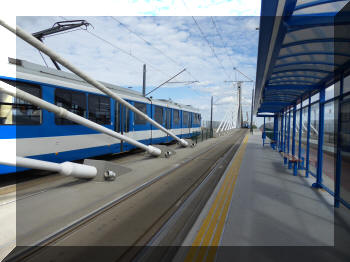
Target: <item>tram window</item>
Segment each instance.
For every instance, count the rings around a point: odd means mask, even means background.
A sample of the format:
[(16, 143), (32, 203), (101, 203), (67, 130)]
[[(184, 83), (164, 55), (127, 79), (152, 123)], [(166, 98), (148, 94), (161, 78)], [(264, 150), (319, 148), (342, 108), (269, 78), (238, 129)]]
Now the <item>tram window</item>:
[(189, 124), (189, 112), (185, 112), (184, 110), (183, 115), (183, 124), (186, 126), (190, 125)]
[[(55, 103), (56, 105), (64, 108), (73, 113), (83, 117), (86, 117), (86, 96), (84, 93), (65, 89), (56, 89), (55, 92)], [(58, 125), (70, 125), (77, 124), (73, 122), (64, 118), (60, 118), (59, 116), (55, 115), (55, 123)]]
[[(146, 119), (145, 119), (141, 116), (135, 113), (134, 115), (135, 117), (135, 125), (145, 125), (147, 123)], [(147, 104), (136, 102), (135, 101), (134, 106), (142, 112), (146, 114), (147, 116)]]
[[(42, 120), (42, 110), (38, 107), (18, 98), (8, 95), (4, 93), (0, 92), (0, 125), (36, 125), (41, 124)], [(21, 82), (17, 82), (9, 80), (0, 80), (15, 87), (37, 97), (41, 98), (41, 90), (40, 86), (35, 85)]]
[(111, 108), (110, 103), (110, 99), (107, 97), (98, 95), (90, 94), (88, 96), (88, 118), (96, 123), (104, 125), (109, 125), (111, 124), (111, 120), (110, 109)]
[(180, 121), (180, 119), (179, 110), (173, 110), (173, 113), (174, 125), (179, 125)]
[(158, 106), (155, 106), (154, 120), (158, 123), (162, 125), (163, 125), (163, 108)]
[(197, 125), (200, 124), (200, 114), (194, 114), (194, 121), (193, 122), (195, 123), (192, 123)]

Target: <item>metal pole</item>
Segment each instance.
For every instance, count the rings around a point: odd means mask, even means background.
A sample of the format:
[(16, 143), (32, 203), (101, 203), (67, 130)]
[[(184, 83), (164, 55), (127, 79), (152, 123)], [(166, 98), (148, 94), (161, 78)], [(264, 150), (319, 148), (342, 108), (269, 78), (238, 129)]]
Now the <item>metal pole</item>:
[(283, 124), (284, 120), (284, 113), (282, 110), (281, 117), (281, 135), (280, 140), (281, 138), (280, 143), (280, 152), (283, 152), (283, 143), (284, 127), (284, 122)]
[[(290, 150), (290, 132), (291, 116), (291, 110), (289, 110), (288, 117), (288, 123), (287, 138), (287, 154), (289, 154)], [(287, 164), (287, 159), (285, 159), (285, 164)]]
[(13, 166), (20, 167), (35, 169), (57, 172), (63, 175), (67, 176), (71, 176), (79, 178), (94, 178), (97, 173), (97, 169), (92, 166), (80, 164), (69, 162), (60, 163), (56, 163), (45, 161), (28, 158), (16, 156), (16, 162), (0, 160), (0, 164), (3, 165)]
[[(292, 139), (292, 155), (295, 156), (296, 143), (295, 139), (296, 135), (296, 104), (294, 104), (293, 107), (293, 122)], [(292, 166), (292, 165), (291, 161), (289, 164), (289, 168), (293, 167)], [(296, 172), (294, 172), (292, 173), (296, 176), (297, 175)], [(295, 166), (296, 164), (295, 162), (293, 165)]]
[(263, 129), (263, 146), (264, 148), (265, 140), (265, 135), (266, 137), (265, 128), (265, 117), (264, 115)]
[(210, 127), (210, 136), (213, 137), (213, 95), (211, 98), (211, 112)]
[(151, 154), (157, 156), (161, 155), (161, 150), (155, 147), (151, 146), (147, 146), (133, 139), (126, 136), (120, 134), (114, 131), (85, 118), (75, 114), (63, 108), (50, 103), (14, 87), (4, 82), (0, 81), (0, 91), (12, 96), (17, 97), (28, 102), (46, 110), (54, 113), (62, 117), (100, 132), (109, 135), (113, 137), (127, 142), (135, 146), (145, 150)]
[(307, 128), (307, 138), (306, 155), (306, 169), (305, 176), (307, 177), (309, 176), (310, 158), (310, 141), (311, 123), (311, 94), (309, 94), (308, 105), (308, 111)]
[(252, 102), (251, 107), (251, 115), (250, 128), (250, 132), (253, 133), (253, 110), (254, 110), (253, 106), (254, 102), (253, 103), (254, 97), (254, 88), (253, 86), (252, 93), (252, 97), (251, 104)]
[(241, 99), (241, 83), (239, 82), (237, 82), (238, 96), (238, 115), (237, 124), (237, 128), (241, 128), (242, 126), (242, 116)]
[(135, 113), (139, 115), (149, 122), (154, 126), (158, 128), (179, 142), (182, 146), (186, 147), (190, 144), (183, 139), (179, 138), (171, 132), (139, 110), (120, 97), (115, 93), (111, 90), (106, 87), (102, 84), (90, 77), (82, 71), (77, 68), (65, 59), (54, 52), (47, 47), (41, 42), (31, 35), (26, 32), (18, 26), (15, 29), (0, 19), (0, 25), (12, 32), (25, 41), (58, 62), (65, 67), (80, 77), (87, 82), (114, 99)]
[(143, 67), (143, 83), (142, 94), (145, 98), (146, 94), (146, 64), (144, 64)]
[(319, 94), (320, 97), (319, 102), (319, 121), (318, 138), (318, 142), (317, 163), (317, 167), (316, 182), (312, 184), (312, 187), (317, 188), (321, 188), (322, 186), (322, 174), (323, 154), (323, 147), (324, 127), (324, 113), (325, 93), (325, 87), (322, 87)]
[(338, 103), (338, 112), (337, 126), (337, 130), (336, 135), (337, 133), (336, 152), (336, 166), (335, 183), (334, 204), (335, 207), (338, 208), (340, 204), (340, 194), (341, 174), (342, 167), (341, 162), (342, 162), (341, 151), (342, 144), (341, 143), (341, 135), (342, 127), (341, 114), (343, 97), (344, 81), (344, 75), (342, 72), (340, 82), (340, 93)]
[[(299, 122), (299, 141), (298, 148), (299, 146), (298, 155), (298, 159), (301, 159), (302, 140), (302, 120), (303, 104), (303, 99), (301, 99), (300, 107)], [(298, 162), (298, 167), (299, 169), (302, 168), (301, 163), (303, 162)]]

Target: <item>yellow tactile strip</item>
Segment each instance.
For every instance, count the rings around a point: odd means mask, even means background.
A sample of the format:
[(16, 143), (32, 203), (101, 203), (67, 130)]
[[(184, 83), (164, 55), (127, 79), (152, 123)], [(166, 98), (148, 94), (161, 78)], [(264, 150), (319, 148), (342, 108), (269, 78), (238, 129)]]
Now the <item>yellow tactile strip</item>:
[(215, 199), (197, 234), (187, 255), (185, 261), (190, 262), (194, 261), (198, 262), (205, 261), (214, 261), (216, 253), (224, 227), (224, 225), (232, 197), (239, 171), (242, 162), (248, 139), (248, 135), (246, 135), (241, 146), (234, 159), (215, 198)]

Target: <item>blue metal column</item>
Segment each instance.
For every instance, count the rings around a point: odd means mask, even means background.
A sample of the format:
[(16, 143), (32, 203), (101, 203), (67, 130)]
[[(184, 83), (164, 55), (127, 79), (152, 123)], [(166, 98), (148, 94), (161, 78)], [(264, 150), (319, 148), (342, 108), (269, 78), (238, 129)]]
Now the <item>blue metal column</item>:
[(309, 172), (310, 148), (310, 140), (311, 122), (311, 94), (309, 94), (308, 112), (307, 125), (307, 137), (306, 154), (306, 169), (305, 176), (307, 177), (309, 176)]
[(277, 148), (278, 134), (278, 117), (277, 113), (274, 117), (274, 132), (273, 139), (274, 141), (272, 147), (275, 150)]
[(316, 181), (317, 182), (313, 183), (312, 187), (317, 188), (321, 188), (322, 186), (322, 174), (323, 154), (323, 147), (324, 127), (324, 113), (325, 93), (325, 87), (322, 87), (320, 91), (319, 108), (319, 128), (318, 132), (319, 132), (318, 139), (318, 143), (317, 164), (317, 168)]
[[(292, 138), (292, 155), (295, 156), (295, 149), (296, 143), (295, 139), (296, 133), (296, 104), (294, 104), (293, 107), (293, 121)], [(291, 169), (293, 164), (294, 171), (293, 169), (293, 175), (295, 176), (297, 175), (296, 168), (296, 164), (294, 161), (293, 163), (289, 161), (288, 166), (289, 169)]]
[[(287, 138), (287, 154), (291, 153), (290, 152), (290, 130), (291, 110), (289, 110), (288, 117), (288, 123)], [(286, 157), (284, 163), (287, 164), (287, 159)]]
[(280, 148), (280, 152), (283, 152), (284, 148), (283, 150), (283, 143), (284, 139), (283, 141), (284, 131), (284, 124), (283, 126), (284, 122), (283, 124), (284, 120), (284, 113), (282, 110), (281, 117), (281, 135)]
[(284, 130), (285, 129), (284, 135), (284, 139), (283, 152), (286, 153), (287, 146), (286, 142), (287, 144), (287, 128), (288, 130), (287, 125), (287, 111), (286, 109), (285, 115), (284, 119), (285, 118), (284, 128), (285, 126)]
[[(303, 108), (302, 110), (303, 104), (303, 99), (301, 99), (300, 107), (299, 126), (299, 146), (298, 144), (299, 150), (298, 155), (298, 159), (301, 160), (301, 156), (302, 142), (302, 118)], [(298, 167), (299, 169), (302, 168), (302, 162), (298, 162)]]
[(262, 137), (263, 143), (263, 147), (264, 147), (266, 135), (265, 130), (265, 115), (264, 117), (263, 130)]
[(336, 135), (337, 133), (336, 157), (336, 166), (335, 183), (334, 204), (335, 207), (338, 208), (340, 204), (340, 193), (341, 173), (341, 144), (341, 112), (343, 97), (343, 93), (344, 77), (343, 73), (342, 73), (340, 81), (340, 94), (338, 102), (338, 109), (337, 130)]

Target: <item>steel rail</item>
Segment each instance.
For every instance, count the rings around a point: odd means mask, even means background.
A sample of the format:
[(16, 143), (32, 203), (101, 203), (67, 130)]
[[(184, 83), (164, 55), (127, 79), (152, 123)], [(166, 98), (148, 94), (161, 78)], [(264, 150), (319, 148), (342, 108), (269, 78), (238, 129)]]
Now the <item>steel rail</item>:
[(49, 56), (50, 58), (55, 60), (88, 83), (97, 88), (97, 89), (111, 97), (135, 113), (139, 115), (154, 126), (173, 138), (178, 141), (181, 145), (185, 147), (189, 146), (189, 143), (185, 140), (178, 137), (173, 133), (165, 128), (154, 120), (149, 117), (138, 109), (126, 101), (101, 83), (95, 80), (79, 69), (71, 64), (71, 63), (50, 49), (45, 45), (37, 39), (30, 34), (26, 32), (18, 26), (16, 26), (16, 29), (11, 26), (1, 19), (0, 20), (0, 25), (7, 29), (18, 36), (23, 40), (42, 52)]
[[(45, 247), (49, 246), (72, 233), (92, 220), (99, 216), (135, 195), (145, 189), (162, 179), (176, 171), (185, 165), (207, 153), (212, 150), (218, 146), (228, 142), (225, 140), (218, 144), (216, 143), (208, 148), (207, 150), (203, 150), (190, 158), (187, 158), (180, 162), (180, 165), (177, 165), (168, 170), (156, 177), (144, 183), (124, 194), (120, 196), (115, 199), (108, 202), (100, 207), (77, 219), (53, 233), (22, 250), (17, 253), (14, 253), (8, 257), (8, 261), (21, 261), (29, 258), (41, 251)], [(235, 141), (236, 144), (239, 139), (241, 134), (237, 134), (239, 136)], [(213, 164), (213, 167), (217, 166), (217, 161)], [(219, 162), (221, 158), (220, 157), (218, 160)], [(225, 154), (228, 152), (226, 150)]]

